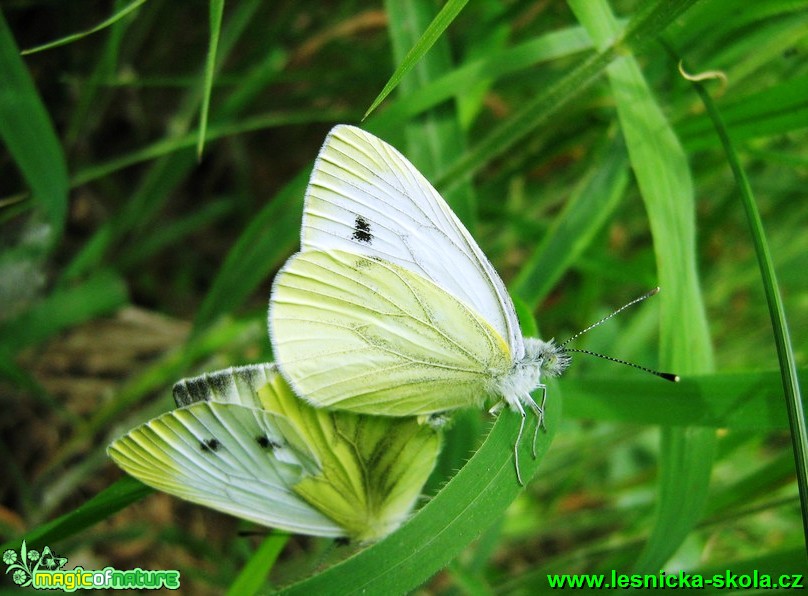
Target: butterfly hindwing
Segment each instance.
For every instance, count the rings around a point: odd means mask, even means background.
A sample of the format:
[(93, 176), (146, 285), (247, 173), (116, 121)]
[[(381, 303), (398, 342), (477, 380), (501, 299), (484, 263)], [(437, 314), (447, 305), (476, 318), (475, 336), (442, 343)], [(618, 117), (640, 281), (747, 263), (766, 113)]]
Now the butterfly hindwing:
[(333, 128), (320, 151), (307, 189), (301, 236), (301, 250), (342, 251), (384, 259), (432, 281), (475, 311), (504, 338), (515, 358), (521, 358), (524, 348), (515, 309), (502, 280), (472, 237), (437, 192), (409, 161), (394, 148), (374, 136), (354, 127), (341, 125)]
[(463, 303), (424, 277), (387, 261), (335, 250), (326, 252), (310, 250), (294, 255), (275, 279), (270, 314), (273, 349), (283, 372), (299, 395), (321, 407), (332, 406), (357, 412), (393, 416), (420, 415), (479, 404), (484, 400), (491, 380), (508, 371), (511, 359), (505, 340), (481, 317)]
[(292, 532), (325, 536), (342, 536), (346, 533), (334, 522), (299, 498), (291, 488), (304, 477), (304, 466), (288, 456), (280, 458), (274, 450), (283, 448), (283, 439), (271, 417), (264, 411), (239, 405), (210, 402), (199, 402), (163, 415), (133, 430), (110, 446), (109, 455), (123, 469), (146, 484), (184, 499), (261, 524)]
[(212, 401), (222, 403), (232, 403), (255, 408), (266, 408), (266, 403), (262, 396), (262, 392), (270, 391), (276, 393), (283, 390), (281, 386), (282, 382), (277, 373), (277, 367), (273, 362), (234, 367), (179, 381), (173, 386), (173, 396), (178, 408), (202, 401)]
[(175, 399), (185, 405), (136, 428), (110, 446), (109, 454), (120, 467), (141, 481), (159, 490), (263, 525), (297, 533), (334, 537), (345, 536), (363, 541), (376, 540), (395, 530), (410, 513), (440, 451), (440, 437), (434, 429), (410, 419), (358, 415), (348, 412), (332, 412), (313, 407), (294, 394), (273, 363), (232, 368), (183, 380), (174, 386)]

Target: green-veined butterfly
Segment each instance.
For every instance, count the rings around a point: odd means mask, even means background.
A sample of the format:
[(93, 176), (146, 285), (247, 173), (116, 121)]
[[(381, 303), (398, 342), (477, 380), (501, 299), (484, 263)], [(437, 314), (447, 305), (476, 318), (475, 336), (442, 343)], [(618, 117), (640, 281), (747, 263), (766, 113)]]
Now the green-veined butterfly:
[[(541, 375), (557, 376), (570, 364), (567, 352), (552, 341), (523, 337), (512, 301), (500, 277), (464, 226), (429, 182), (396, 149), (372, 135), (352, 126), (340, 125), (331, 129), (317, 158), (306, 192), (301, 237), (301, 251), (291, 257), (275, 278), (270, 302), (269, 322), (272, 345), (279, 368), (296, 392), (316, 406), (384, 416), (427, 415), (480, 404), (493, 395), (520, 414), (522, 420), (514, 451), (521, 440), (527, 408), (538, 416), (537, 430), (543, 423), (543, 408), (546, 392)], [(537, 389), (542, 393), (538, 404), (530, 394)], [(516, 458), (517, 479), (522, 482)]]
[(427, 425), (421, 425), (413, 418), (407, 419), (360, 415), (315, 408), (295, 396), (272, 363), (233, 368), (181, 381), (173, 389), (178, 408), (137, 427), (110, 445), (108, 454), (124, 470), (147, 485), (173, 495), (253, 522), (293, 533), (371, 541), (379, 539), (396, 529), (409, 515), (440, 451), (440, 435)]

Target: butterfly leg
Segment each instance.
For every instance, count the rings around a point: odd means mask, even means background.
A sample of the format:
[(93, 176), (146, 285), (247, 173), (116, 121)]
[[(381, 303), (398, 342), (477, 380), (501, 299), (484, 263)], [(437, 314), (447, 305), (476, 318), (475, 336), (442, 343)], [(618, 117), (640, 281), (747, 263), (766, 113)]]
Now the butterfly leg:
[(546, 399), (546, 386), (542, 385), (537, 386), (542, 392), (542, 396), (541, 405), (538, 405), (529, 394), (526, 394), (525, 401), (537, 417), (537, 423), (534, 431), (532, 445), (532, 456), (534, 459), (537, 457), (536, 446), (539, 429), (547, 430), (544, 421), (544, 407)]
[(513, 405), (521, 417), (521, 421), (520, 426), (514, 446), (514, 457), (517, 479), (520, 486), (525, 486), (525, 485), (522, 479), (519, 463), (518, 447), (521, 441), (522, 436), (526, 420), (526, 413), (522, 405), (519, 400), (514, 400)]
[(538, 413), (539, 419), (538, 426), (546, 432), (545, 417), (545, 408), (547, 396), (547, 390), (546, 385), (541, 384), (537, 387), (542, 391), (542, 397), (540, 406), (538, 406)]

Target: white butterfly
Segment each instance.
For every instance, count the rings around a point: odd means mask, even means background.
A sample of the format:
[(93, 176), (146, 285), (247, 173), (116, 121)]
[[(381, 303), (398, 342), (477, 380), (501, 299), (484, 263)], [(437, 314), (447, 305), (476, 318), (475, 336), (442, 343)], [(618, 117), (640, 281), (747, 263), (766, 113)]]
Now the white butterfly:
[[(514, 447), (517, 476), (521, 484), (517, 452), (528, 408), (538, 416), (537, 432), (543, 421), (546, 388), (541, 375), (557, 376), (570, 364), (567, 352), (550, 341), (523, 338), (513, 304), (505, 285), (472, 237), (434, 188), (396, 148), (355, 127), (340, 125), (330, 131), (316, 161), (305, 198), (300, 252), (290, 258), (274, 280), (269, 315), (272, 345), (278, 366), (297, 393), (316, 406), (386, 416), (427, 415), (480, 404), (495, 395), (523, 418)], [(541, 392), (540, 404), (530, 395), (535, 389)]]
[(224, 370), (179, 382), (173, 389), (178, 408), (138, 427), (111, 444), (107, 452), (120, 467), (149, 486), (190, 501), (267, 526), (294, 533), (372, 541), (391, 533), (406, 519), (433, 468), (440, 449), (440, 436), (430, 427), (418, 424), (415, 419), (366, 416), (314, 408), (294, 395), (272, 363)]

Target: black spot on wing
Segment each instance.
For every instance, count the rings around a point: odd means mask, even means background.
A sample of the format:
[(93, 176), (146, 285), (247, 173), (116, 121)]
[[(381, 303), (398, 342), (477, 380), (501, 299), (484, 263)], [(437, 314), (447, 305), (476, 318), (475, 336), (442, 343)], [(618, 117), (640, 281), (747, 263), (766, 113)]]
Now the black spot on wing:
[(264, 449), (274, 450), (280, 448), (281, 444), (277, 442), (272, 440), (268, 436), (263, 435), (256, 437), (256, 441), (259, 446)]
[(200, 449), (204, 452), (216, 452), (221, 445), (219, 441), (215, 438), (211, 438), (200, 442)]
[(355, 220), (353, 233), (351, 238), (356, 241), (368, 244), (372, 244), (373, 237), (369, 221), (360, 215), (357, 215)]

